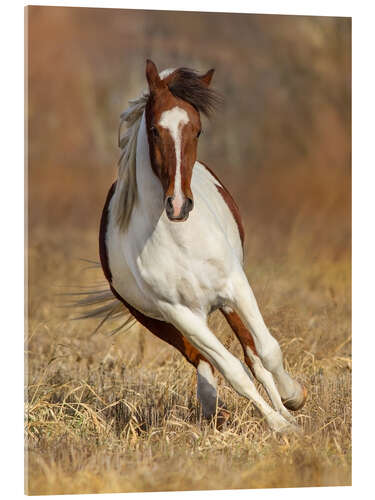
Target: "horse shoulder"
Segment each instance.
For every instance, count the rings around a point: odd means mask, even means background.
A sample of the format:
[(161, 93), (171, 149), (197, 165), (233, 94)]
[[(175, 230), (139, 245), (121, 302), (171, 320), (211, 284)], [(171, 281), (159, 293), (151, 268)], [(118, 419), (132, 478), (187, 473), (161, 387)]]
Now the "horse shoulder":
[(198, 163), (211, 175), (214, 181), (217, 190), (230, 211), (232, 215), (237, 226), (241, 242), (243, 248), (244, 244), (245, 233), (241, 215), (238, 206), (229, 191), (215, 173), (203, 162), (199, 161)]

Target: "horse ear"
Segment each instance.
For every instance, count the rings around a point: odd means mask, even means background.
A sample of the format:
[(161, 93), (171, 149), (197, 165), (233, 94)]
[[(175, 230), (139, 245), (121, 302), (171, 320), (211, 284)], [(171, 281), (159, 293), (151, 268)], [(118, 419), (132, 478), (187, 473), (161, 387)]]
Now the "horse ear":
[(208, 87), (209, 87), (210, 84), (215, 70), (214, 69), (210, 69), (208, 72), (201, 76), (200, 75), (200, 79), (205, 86)]
[(146, 66), (146, 76), (148, 83), (150, 91), (151, 92), (162, 88), (164, 84), (163, 83), (159, 76), (157, 68), (153, 61), (147, 59)]

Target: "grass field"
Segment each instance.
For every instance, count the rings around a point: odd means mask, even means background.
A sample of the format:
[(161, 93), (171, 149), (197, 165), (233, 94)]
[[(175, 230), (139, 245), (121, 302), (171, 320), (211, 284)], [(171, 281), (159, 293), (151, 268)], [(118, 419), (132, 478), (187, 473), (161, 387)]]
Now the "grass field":
[[(32, 7), (28, 9), (28, 121), (28, 317), (26, 336), (26, 410), (25, 423), (27, 462), (26, 492), (40, 494), (351, 485), (351, 386), (350, 45), (350, 19), (279, 16), (250, 16)], [(144, 84), (144, 60), (151, 56), (161, 68), (185, 65), (202, 70), (217, 67), (214, 83), (226, 101), (211, 122), (204, 122), (204, 133), (200, 141), (199, 157), (213, 168), (238, 201), (246, 232), (246, 271), (268, 327), (281, 344), (287, 369), (309, 389), (306, 406), (295, 414), (303, 434), (283, 437), (273, 435), (248, 401), (240, 397), (219, 376), (219, 393), (231, 413), (222, 430), (201, 418), (196, 396), (196, 374), (179, 353), (136, 325), (122, 335), (108, 336), (104, 330), (92, 336), (96, 321), (71, 321), (74, 311), (63, 308), (62, 292), (73, 291), (104, 279), (100, 270), (87, 270), (79, 258), (98, 260), (98, 224), (107, 191), (115, 175), (117, 123), (128, 98), (136, 97)], [(219, 313), (210, 318), (215, 333), (232, 353), (242, 357), (241, 348)]]

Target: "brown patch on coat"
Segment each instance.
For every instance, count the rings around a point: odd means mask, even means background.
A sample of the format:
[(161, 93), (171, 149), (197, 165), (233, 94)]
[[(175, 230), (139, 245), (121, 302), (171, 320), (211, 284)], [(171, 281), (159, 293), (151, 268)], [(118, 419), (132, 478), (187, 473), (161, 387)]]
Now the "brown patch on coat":
[(244, 325), (239, 315), (234, 311), (228, 312), (221, 308), (221, 311), (240, 342), (243, 349), (245, 361), (251, 370), (254, 376), (255, 376), (250, 358), (248, 356), (246, 349), (248, 347), (252, 350), (255, 355), (257, 355), (255, 344), (252, 336), (248, 329)]
[(114, 182), (108, 192), (105, 203), (103, 209), (100, 223), (99, 236), (99, 252), (101, 264), (104, 274), (109, 283), (113, 282), (112, 281), (112, 274), (109, 265), (109, 263), (106, 242), (106, 235), (108, 223), (108, 211), (110, 202), (115, 191), (116, 186), (116, 182)]

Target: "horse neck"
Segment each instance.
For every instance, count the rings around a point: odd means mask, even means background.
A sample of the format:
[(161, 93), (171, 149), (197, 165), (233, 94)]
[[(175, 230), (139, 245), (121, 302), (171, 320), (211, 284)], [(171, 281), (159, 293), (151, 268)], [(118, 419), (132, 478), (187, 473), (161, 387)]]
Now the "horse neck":
[(160, 181), (156, 176), (152, 168), (149, 151), (149, 147), (146, 126), (145, 113), (143, 113), (137, 139), (136, 166), (137, 190), (137, 206), (143, 213), (145, 217), (158, 220), (162, 213), (164, 208), (162, 187)]

